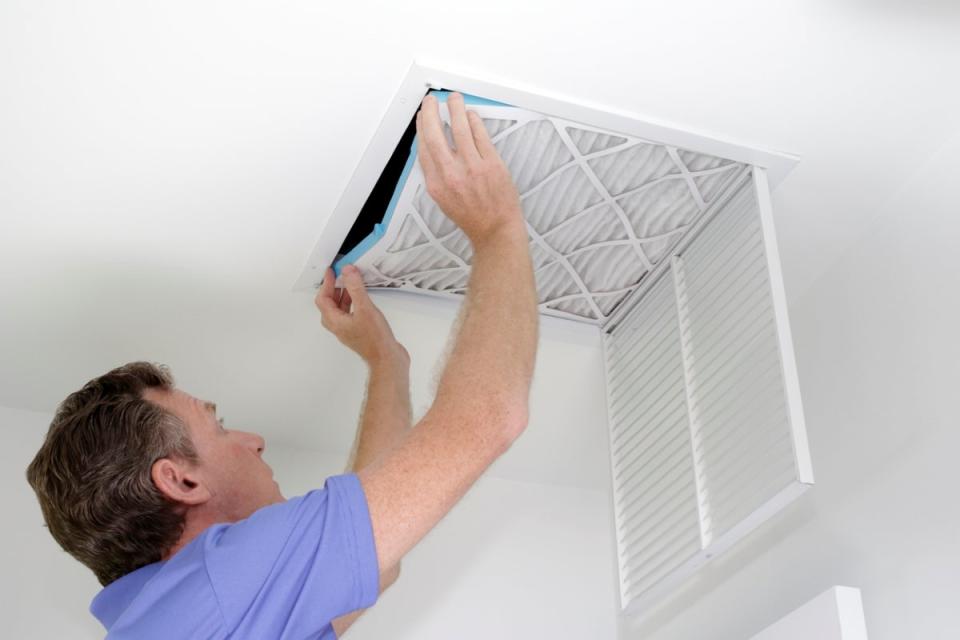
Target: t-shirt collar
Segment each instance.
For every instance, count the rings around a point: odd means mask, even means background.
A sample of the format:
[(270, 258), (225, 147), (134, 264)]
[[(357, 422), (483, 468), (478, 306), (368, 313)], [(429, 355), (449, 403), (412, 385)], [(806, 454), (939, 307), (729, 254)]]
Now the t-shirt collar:
[(158, 562), (140, 568), (116, 580), (103, 588), (91, 602), (90, 611), (103, 625), (109, 631), (119, 617), (128, 607), (146, 584), (163, 566), (164, 562)]

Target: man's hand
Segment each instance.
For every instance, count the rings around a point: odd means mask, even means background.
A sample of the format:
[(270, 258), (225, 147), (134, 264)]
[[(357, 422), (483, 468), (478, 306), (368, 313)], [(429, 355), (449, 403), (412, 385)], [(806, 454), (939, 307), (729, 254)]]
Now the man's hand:
[(314, 301), (321, 313), (323, 326), (337, 337), (340, 342), (355, 352), (371, 366), (385, 359), (398, 360), (409, 363), (409, 356), (404, 347), (397, 342), (386, 319), (370, 298), (357, 268), (351, 265), (344, 267), (342, 276), (345, 288), (335, 289), (335, 277), (332, 269), (328, 269), (321, 288)]
[(444, 135), (435, 97), (429, 95), (424, 98), (416, 123), (420, 143), (418, 157), (424, 174), (427, 191), (447, 216), (461, 228), (475, 247), (499, 230), (508, 228), (513, 235), (527, 240), (518, 193), (507, 168), (497, 152), (479, 116), (474, 112), (466, 112), (463, 96), (458, 93), (451, 93), (447, 101), (455, 149), (451, 148)]

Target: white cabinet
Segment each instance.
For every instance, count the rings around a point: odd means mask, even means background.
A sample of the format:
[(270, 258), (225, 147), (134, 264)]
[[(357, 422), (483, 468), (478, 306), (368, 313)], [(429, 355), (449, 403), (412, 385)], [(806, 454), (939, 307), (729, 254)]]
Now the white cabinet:
[(859, 589), (843, 586), (835, 586), (806, 603), (754, 636), (750, 640), (867, 640), (867, 632), (863, 613), (861, 595)]

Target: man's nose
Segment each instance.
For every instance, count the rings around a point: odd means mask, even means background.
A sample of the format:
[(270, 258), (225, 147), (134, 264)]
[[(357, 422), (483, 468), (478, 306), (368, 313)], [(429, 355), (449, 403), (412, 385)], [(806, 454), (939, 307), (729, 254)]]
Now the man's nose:
[(265, 449), (265, 441), (263, 437), (255, 433), (251, 433), (247, 432), (245, 434), (251, 446), (255, 448), (258, 454), (262, 454)]

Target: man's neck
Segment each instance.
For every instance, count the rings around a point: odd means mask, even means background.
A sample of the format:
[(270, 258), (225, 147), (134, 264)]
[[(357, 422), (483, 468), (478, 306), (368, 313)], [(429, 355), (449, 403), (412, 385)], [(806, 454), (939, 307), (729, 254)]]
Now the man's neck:
[(224, 518), (218, 519), (207, 513), (198, 513), (195, 511), (188, 511), (185, 517), (185, 521), (184, 528), (177, 542), (162, 556), (161, 560), (166, 561), (174, 556), (208, 528), (214, 524), (226, 521)]
[[(185, 522), (183, 531), (177, 542), (162, 556), (161, 560), (166, 561), (175, 555), (206, 530), (215, 524), (236, 522), (251, 515), (235, 512), (229, 513), (218, 507), (205, 503), (188, 509), (185, 513)], [(280, 496), (262, 507), (285, 502), (284, 497)]]

